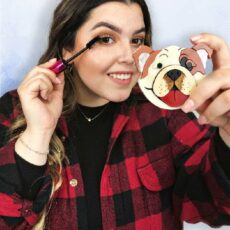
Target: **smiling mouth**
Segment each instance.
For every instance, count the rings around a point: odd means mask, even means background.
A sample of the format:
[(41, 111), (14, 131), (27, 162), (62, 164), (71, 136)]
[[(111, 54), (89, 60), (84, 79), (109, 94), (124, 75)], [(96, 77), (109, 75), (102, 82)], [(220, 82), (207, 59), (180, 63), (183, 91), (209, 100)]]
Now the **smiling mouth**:
[(130, 74), (114, 74), (110, 73), (112, 74), (108, 74), (108, 76), (113, 78), (114, 79), (125, 80), (129, 80), (132, 76), (132, 74), (128, 73)]

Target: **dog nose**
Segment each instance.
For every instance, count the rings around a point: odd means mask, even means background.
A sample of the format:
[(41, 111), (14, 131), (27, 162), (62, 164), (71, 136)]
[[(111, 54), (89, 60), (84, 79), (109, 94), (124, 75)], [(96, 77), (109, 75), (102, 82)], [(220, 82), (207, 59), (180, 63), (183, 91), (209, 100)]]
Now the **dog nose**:
[(181, 71), (176, 69), (172, 69), (174, 70), (171, 70), (167, 72), (167, 76), (172, 80), (175, 81), (180, 77), (181, 73)]

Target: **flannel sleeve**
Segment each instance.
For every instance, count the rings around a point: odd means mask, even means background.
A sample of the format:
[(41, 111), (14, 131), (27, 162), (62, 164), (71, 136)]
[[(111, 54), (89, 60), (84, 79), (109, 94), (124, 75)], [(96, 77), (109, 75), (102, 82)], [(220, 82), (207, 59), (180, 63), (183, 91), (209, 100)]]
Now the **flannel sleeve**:
[(168, 126), (172, 135), (171, 147), (177, 174), (174, 189), (173, 201), (178, 217), (187, 222), (193, 223), (204, 222), (213, 227), (217, 227), (223, 225), (230, 225), (230, 182), (229, 178), (230, 172), (230, 151), (218, 135), (218, 129), (206, 126), (202, 126), (197, 123), (197, 120), (193, 114), (186, 114), (178, 110), (172, 112), (168, 121)]
[(15, 158), (15, 154), (14, 150), (15, 140), (9, 140), (8, 130), (12, 123), (18, 115), (17, 106), (19, 100), (16, 91), (12, 91), (2, 96), (0, 100), (0, 229), (28, 229), (36, 223), (40, 213), (48, 201), (50, 196), (52, 183), (51, 178), (47, 171), (44, 175), (37, 179), (35, 183), (31, 186), (31, 190), (33, 190), (33, 187), (39, 187), (37, 194), (35, 194), (33, 200), (25, 198), (20, 191), (23, 191), (23, 183), (17, 163)]

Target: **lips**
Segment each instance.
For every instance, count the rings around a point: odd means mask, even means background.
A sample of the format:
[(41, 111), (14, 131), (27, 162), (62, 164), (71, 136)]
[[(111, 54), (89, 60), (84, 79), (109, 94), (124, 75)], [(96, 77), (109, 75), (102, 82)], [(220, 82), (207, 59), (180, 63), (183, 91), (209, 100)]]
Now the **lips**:
[(123, 87), (124, 86), (129, 86), (132, 81), (133, 72), (129, 71), (118, 71), (120, 72), (116, 71), (118, 72), (112, 72), (107, 74), (114, 83)]
[(132, 74), (130, 73), (111, 73), (107, 75), (109, 75), (109, 76), (115, 79), (123, 80), (127, 80), (131, 78)]
[(181, 91), (177, 90), (171, 90), (166, 96), (162, 97), (160, 97), (161, 100), (169, 106), (173, 107), (177, 107), (183, 105), (185, 101), (186, 101), (189, 96), (188, 95), (184, 95)]

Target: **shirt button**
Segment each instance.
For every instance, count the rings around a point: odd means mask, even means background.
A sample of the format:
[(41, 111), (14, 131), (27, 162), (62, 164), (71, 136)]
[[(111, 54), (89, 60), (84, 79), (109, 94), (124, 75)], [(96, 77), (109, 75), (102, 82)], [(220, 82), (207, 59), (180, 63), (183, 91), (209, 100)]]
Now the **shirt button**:
[(71, 179), (69, 183), (71, 187), (75, 187), (79, 184), (78, 183), (77, 179)]
[(30, 216), (32, 213), (32, 211), (28, 209), (25, 209), (23, 214), (24, 214), (25, 217)]

